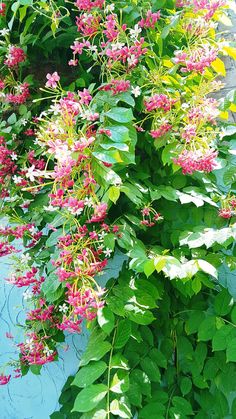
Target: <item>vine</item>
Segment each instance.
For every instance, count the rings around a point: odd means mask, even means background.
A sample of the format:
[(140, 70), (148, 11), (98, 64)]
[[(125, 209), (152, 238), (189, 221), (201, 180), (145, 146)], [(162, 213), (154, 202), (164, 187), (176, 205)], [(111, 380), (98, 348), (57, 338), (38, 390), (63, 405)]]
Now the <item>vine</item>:
[[(58, 361), (58, 351), (65, 340), (65, 332), (80, 334), (83, 323), (89, 328), (89, 340), (77, 373), (68, 379), (60, 398), (60, 410), (51, 414), (52, 419), (135, 417), (142, 419), (236, 417), (236, 402), (234, 396), (236, 369), (236, 331), (235, 286), (224, 280), (220, 272), (226, 268), (228, 278), (236, 268), (235, 249), (235, 124), (228, 121), (229, 112), (236, 111), (236, 95), (233, 90), (222, 99), (216, 99), (224, 83), (218, 77), (227, 75), (222, 57), (236, 58), (235, 42), (226, 41), (217, 30), (218, 21), (230, 26), (228, 11), (232, 4), (213, 0), (192, 0), (118, 1), (113, 3), (102, 0), (52, 1), (17, 0), (0, 4), (0, 48), (1, 70), (0, 172), (1, 212), (8, 224), (0, 228), (0, 256), (11, 258), (12, 272), (6, 280), (23, 291), (27, 308), (24, 340), (15, 343), (21, 355), (2, 368), (0, 384), (11, 384), (11, 375), (19, 378), (30, 372), (38, 374), (43, 364)], [(104, 271), (110, 277), (103, 281)]]

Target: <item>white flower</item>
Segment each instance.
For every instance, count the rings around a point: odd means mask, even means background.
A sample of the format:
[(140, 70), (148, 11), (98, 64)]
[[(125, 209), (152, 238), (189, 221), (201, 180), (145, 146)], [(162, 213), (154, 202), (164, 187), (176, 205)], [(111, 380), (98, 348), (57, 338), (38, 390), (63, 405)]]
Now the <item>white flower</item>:
[(106, 6), (105, 11), (104, 9), (105, 13), (113, 12), (115, 8), (115, 6), (112, 2), (112, 4)]
[(98, 50), (97, 46), (95, 45), (90, 45), (88, 48), (89, 51), (93, 53), (97, 54)]
[(135, 98), (141, 95), (141, 88), (138, 86), (134, 87), (131, 88), (131, 92), (135, 97)]
[(21, 118), (21, 123), (23, 126), (27, 125), (28, 121), (27, 119), (23, 118), (22, 120)]
[(26, 254), (22, 254), (21, 256), (21, 260), (23, 264), (24, 263), (27, 264), (31, 259), (30, 255), (27, 253)]
[(49, 109), (49, 111), (51, 111), (55, 116), (61, 113), (61, 108), (59, 104), (53, 104), (55, 105), (51, 105)]
[(32, 226), (29, 230), (29, 231), (32, 235), (37, 233), (37, 230), (35, 226)]
[(22, 182), (23, 178), (19, 176), (14, 175), (12, 178), (13, 182), (16, 184), (18, 184)]
[(60, 208), (58, 207), (56, 207), (52, 205), (47, 205), (49, 206), (43, 206), (43, 208), (45, 211), (52, 212)]
[(9, 34), (10, 32), (10, 30), (6, 28), (2, 28), (4, 29), (0, 30), (0, 36), (4, 36)]
[(27, 168), (27, 170), (26, 177), (29, 178), (30, 181), (34, 181), (35, 180), (35, 176), (36, 172), (35, 169), (35, 165), (30, 166), (32, 167)]
[(105, 256), (106, 257), (110, 257), (112, 253), (112, 250), (108, 248), (106, 248), (103, 252)]
[(104, 245), (102, 244), (98, 246), (98, 250), (103, 250), (104, 249)]
[(125, 44), (123, 43), (118, 42), (116, 43), (112, 43), (111, 45), (112, 51), (114, 51), (122, 49)]
[(68, 145), (66, 144), (62, 145), (60, 145), (55, 151), (55, 157), (59, 162), (63, 162), (68, 159), (69, 156), (70, 158), (71, 152), (68, 148)]
[(105, 239), (103, 238), (108, 234), (104, 231), (103, 231), (99, 234), (98, 235), (99, 239), (101, 240)]
[(59, 305), (58, 309), (60, 309), (58, 310), (64, 314), (68, 311), (68, 306), (64, 303), (63, 305)]
[(186, 109), (190, 107), (191, 106), (187, 103), (183, 103), (181, 106), (182, 109)]
[(13, 161), (18, 159), (18, 157), (16, 153), (14, 151), (10, 156)]
[(135, 55), (133, 53), (131, 56), (127, 58), (127, 60), (129, 67), (133, 66), (137, 64), (137, 59)]
[(47, 356), (48, 356), (52, 355), (54, 351), (53, 350), (48, 348), (48, 346), (45, 346), (44, 351), (43, 349), (43, 353)]
[(75, 215), (79, 215), (83, 212), (83, 208), (76, 209), (71, 207), (68, 207), (68, 211), (72, 214)]
[(33, 297), (33, 293), (29, 290), (25, 290), (27, 291), (23, 292), (23, 296), (24, 300), (28, 300), (32, 298)]
[(84, 205), (90, 208), (91, 207), (93, 206), (93, 199), (91, 198), (86, 197), (84, 200)]
[(135, 39), (134, 40), (138, 38), (139, 34), (142, 32), (142, 28), (138, 26), (140, 25), (136, 24), (134, 27), (134, 29), (130, 29), (130, 35), (131, 39)]

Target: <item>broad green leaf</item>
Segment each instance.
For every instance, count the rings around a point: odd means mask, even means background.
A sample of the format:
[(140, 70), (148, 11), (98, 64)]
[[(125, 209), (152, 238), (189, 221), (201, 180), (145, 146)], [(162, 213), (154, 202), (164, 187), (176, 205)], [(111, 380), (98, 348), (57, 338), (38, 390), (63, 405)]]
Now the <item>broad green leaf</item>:
[(113, 108), (109, 111), (104, 114), (104, 116), (105, 114), (108, 118), (120, 123), (126, 123), (131, 122), (133, 118), (133, 114), (131, 109), (119, 107), (115, 107), (117, 108)]
[(139, 386), (141, 393), (145, 395), (146, 396), (150, 396), (151, 394), (151, 383), (149, 378), (146, 373), (141, 370), (136, 368), (131, 373), (130, 378), (130, 382), (136, 382)]
[(109, 308), (105, 306), (105, 307), (98, 309), (97, 316), (98, 323), (105, 333), (109, 335), (113, 329), (115, 325), (115, 318), (113, 313)]
[(108, 390), (106, 385), (102, 384), (94, 384), (96, 385), (91, 385), (85, 388), (77, 395), (72, 412), (88, 412), (96, 407), (101, 400), (106, 396)]
[(203, 320), (199, 326), (198, 333), (198, 339), (201, 341), (208, 341), (208, 340), (212, 339), (216, 331), (216, 317), (214, 316), (208, 316)]
[(198, 265), (201, 270), (206, 273), (212, 276), (217, 279), (218, 277), (217, 269), (212, 265), (206, 261), (204, 260), (198, 259), (197, 262)]
[(227, 362), (236, 362), (236, 337), (234, 338), (228, 342), (226, 350), (226, 356)]
[(162, 419), (164, 418), (165, 410), (166, 410), (165, 406), (161, 403), (153, 401), (154, 402), (150, 402), (143, 407), (140, 411), (139, 416), (140, 419)]
[(120, 399), (121, 400), (116, 399), (111, 402), (110, 407), (110, 412), (114, 415), (119, 417), (120, 418), (129, 419), (127, 418), (132, 418), (132, 413), (129, 405), (126, 398), (124, 397)]
[(174, 396), (172, 400), (172, 403), (175, 408), (177, 408), (177, 410), (180, 414), (185, 415), (193, 415), (192, 407), (190, 403), (186, 400), (183, 398), (178, 396)]
[(90, 361), (97, 361), (101, 359), (111, 348), (111, 343), (107, 341), (104, 340), (106, 336), (106, 334), (100, 330), (95, 330), (91, 336), (90, 337), (89, 342), (86, 349), (81, 358), (80, 365), (81, 366), (87, 365)]
[(180, 387), (182, 395), (184, 396), (190, 392), (192, 388), (192, 383), (191, 379), (187, 377), (183, 377), (180, 382)]
[(110, 200), (114, 203), (116, 203), (119, 198), (120, 194), (120, 187), (116, 186), (112, 186), (109, 188), (108, 195)]
[(216, 351), (225, 350), (227, 346), (227, 338), (233, 328), (228, 325), (223, 325), (220, 329), (216, 331), (215, 335), (213, 336), (212, 343), (212, 347), (213, 351)]
[(160, 370), (159, 369), (156, 363), (150, 357), (146, 357), (141, 360), (140, 364), (143, 370), (147, 375), (152, 382), (160, 382), (161, 378)]
[(216, 314), (223, 316), (229, 313), (231, 310), (234, 303), (234, 300), (225, 287), (223, 290), (221, 290), (215, 298), (214, 303), (214, 307)]
[(119, 352), (112, 356), (110, 367), (116, 369), (120, 369), (129, 370), (128, 360), (123, 356), (121, 352)]
[(122, 394), (127, 391), (128, 391), (129, 387), (129, 376), (127, 372), (123, 370), (118, 370), (118, 371), (113, 377), (110, 386), (110, 390), (115, 393), (119, 393)]
[(120, 321), (117, 328), (117, 331), (115, 339), (114, 346), (115, 349), (119, 349), (123, 348), (129, 339), (131, 334), (131, 324), (129, 320), (125, 319)]
[(102, 361), (97, 361), (99, 362), (91, 362), (87, 365), (79, 369), (79, 370), (75, 376), (74, 381), (73, 379), (72, 385), (74, 385), (78, 387), (86, 387), (93, 383), (96, 380), (104, 373), (107, 368), (107, 367), (106, 363)]

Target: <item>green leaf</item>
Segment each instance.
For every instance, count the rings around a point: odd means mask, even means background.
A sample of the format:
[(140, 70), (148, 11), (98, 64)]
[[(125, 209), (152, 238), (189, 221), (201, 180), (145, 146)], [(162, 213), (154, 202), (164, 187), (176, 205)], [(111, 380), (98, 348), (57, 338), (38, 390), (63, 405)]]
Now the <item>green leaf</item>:
[(97, 361), (101, 359), (111, 348), (111, 346), (110, 342), (104, 340), (106, 336), (106, 334), (100, 330), (98, 332), (97, 328), (92, 334), (90, 337), (89, 342), (86, 349), (81, 358), (80, 365), (82, 366), (86, 365), (91, 361)]
[(110, 407), (110, 411), (113, 415), (118, 416), (120, 417), (118, 418), (124, 418), (124, 419), (128, 418), (132, 418), (132, 413), (125, 397), (124, 397), (119, 400), (116, 399), (111, 402)]
[(146, 357), (141, 360), (140, 364), (143, 370), (147, 375), (152, 382), (160, 382), (161, 378), (160, 370), (159, 369), (155, 362), (150, 357)]
[(109, 111), (104, 114), (104, 116), (105, 114), (108, 118), (120, 123), (126, 123), (131, 122), (133, 118), (133, 114), (131, 109), (119, 107), (115, 107), (117, 108), (113, 108)]
[(210, 316), (205, 319), (202, 322), (199, 327), (198, 332), (198, 339), (201, 341), (207, 341), (213, 338), (214, 335), (216, 331), (216, 317), (214, 316)]
[(162, 419), (166, 416), (164, 416), (165, 412), (166, 409), (164, 405), (158, 402), (151, 402), (149, 403), (141, 409), (138, 417), (141, 419)]
[(115, 349), (119, 349), (123, 348), (129, 339), (131, 334), (131, 324), (129, 320), (125, 319), (120, 321), (117, 328), (117, 331), (115, 339), (114, 346)]
[(120, 187), (116, 186), (112, 186), (109, 188), (108, 195), (109, 199), (114, 203), (116, 203), (119, 198), (120, 194)]
[(190, 378), (186, 377), (185, 377), (181, 379), (180, 383), (180, 387), (182, 395), (184, 396), (190, 392), (192, 388), (192, 382)]
[(130, 381), (132, 382), (136, 382), (138, 385), (142, 394), (143, 394), (146, 396), (151, 396), (151, 383), (146, 373), (139, 369), (134, 369), (131, 373), (130, 377)]
[(109, 308), (105, 306), (106, 307), (100, 308), (97, 312), (97, 318), (99, 326), (103, 329), (105, 333), (109, 335), (113, 329), (115, 325), (115, 318), (113, 313)]
[(214, 303), (214, 307), (216, 314), (223, 316), (229, 313), (234, 303), (234, 299), (232, 297), (229, 293), (227, 289), (224, 288), (223, 290), (219, 292), (219, 293), (215, 298)]
[(234, 338), (228, 342), (226, 350), (226, 356), (227, 362), (236, 362), (236, 337)]
[(172, 201), (176, 201), (178, 197), (175, 189), (174, 189), (170, 186), (165, 185), (161, 185), (159, 186), (158, 187), (158, 192), (161, 193), (161, 196), (166, 199)]
[(198, 331), (199, 326), (204, 319), (204, 313), (201, 311), (193, 311), (186, 322), (185, 326), (185, 330), (188, 336), (189, 335), (195, 333)]
[(123, 370), (119, 370), (113, 377), (110, 386), (110, 390), (115, 393), (118, 393), (122, 394), (127, 391), (128, 391), (129, 387), (129, 376), (127, 372)]
[(106, 363), (102, 361), (97, 361), (99, 362), (91, 362), (86, 366), (82, 367), (75, 376), (75, 377), (71, 385), (74, 385), (78, 387), (86, 387), (93, 383), (96, 380), (104, 373), (107, 368), (107, 367)]
[(217, 279), (218, 277), (217, 269), (212, 265), (206, 261), (201, 259), (198, 259), (197, 262), (198, 265), (201, 270), (206, 273), (212, 276)]
[(114, 355), (113, 356), (111, 362), (111, 370), (112, 368), (117, 369), (123, 369), (127, 370), (129, 369), (128, 360), (123, 356), (121, 352), (119, 352)]
[(152, 259), (151, 259), (147, 261), (144, 266), (144, 272), (147, 277), (149, 277), (155, 270), (154, 260)]
[(35, 375), (40, 375), (40, 372), (42, 368), (42, 365), (30, 365), (30, 371)]
[(102, 384), (94, 384), (96, 385), (91, 385), (85, 388), (77, 395), (72, 412), (88, 412), (96, 407), (101, 400), (106, 396), (108, 390), (106, 385)]
[(173, 406), (177, 409), (175, 411), (182, 415), (193, 415), (192, 407), (190, 403), (182, 397), (174, 396), (172, 400), (172, 402)]
[(225, 350), (227, 346), (227, 338), (232, 330), (233, 328), (227, 325), (223, 325), (220, 329), (216, 331), (215, 335), (213, 336), (212, 343), (212, 347), (213, 351), (216, 351)]

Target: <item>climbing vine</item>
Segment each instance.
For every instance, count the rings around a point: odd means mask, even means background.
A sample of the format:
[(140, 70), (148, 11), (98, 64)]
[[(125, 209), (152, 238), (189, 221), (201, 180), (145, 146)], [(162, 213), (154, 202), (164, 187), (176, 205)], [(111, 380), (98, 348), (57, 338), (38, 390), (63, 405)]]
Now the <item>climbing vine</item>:
[(26, 308), (25, 339), (19, 342), (9, 333), (19, 351), (19, 358), (1, 367), (0, 384), (11, 384), (12, 377), (19, 378), (30, 372), (38, 374), (44, 364), (56, 361), (66, 333), (80, 334), (84, 326), (88, 328), (89, 340), (76, 375), (67, 379), (59, 401), (62, 408), (51, 415), (51, 419), (128, 418), (234, 418), (236, 414), (236, 329), (235, 286), (223, 280), (223, 269), (230, 278), (236, 266), (234, 241), (236, 236), (235, 156), (236, 126), (227, 119), (236, 108), (236, 94), (234, 90), (219, 100), (225, 74), (224, 56), (236, 57), (235, 43), (224, 39), (224, 33), (217, 30), (219, 22), (229, 29), (231, 24), (228, 11), (233, 5), (222, 0), (155, 0), (151, 2), (140, 0), (109, 2), (104, 0), (48, 1), (19, 0), (0, 4), (0, 55), (1, 65), (0, 88), (1, 109), (0, 134), (0, 177), (1, 211), (5, 224), (0, 227), (0, 255), (10, 257), (12, 271), (5, 280), (22, 290)]

